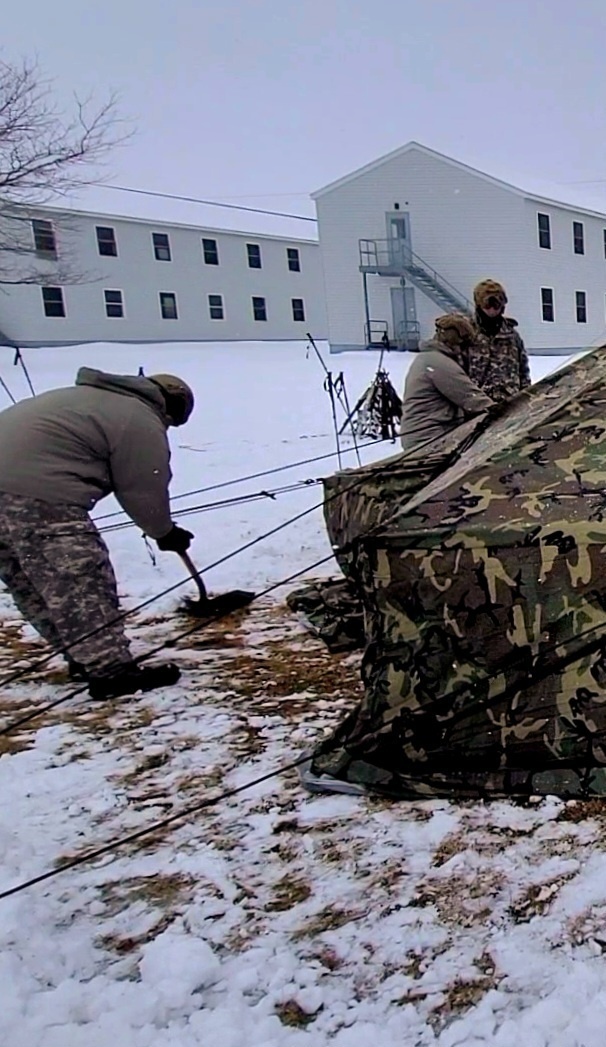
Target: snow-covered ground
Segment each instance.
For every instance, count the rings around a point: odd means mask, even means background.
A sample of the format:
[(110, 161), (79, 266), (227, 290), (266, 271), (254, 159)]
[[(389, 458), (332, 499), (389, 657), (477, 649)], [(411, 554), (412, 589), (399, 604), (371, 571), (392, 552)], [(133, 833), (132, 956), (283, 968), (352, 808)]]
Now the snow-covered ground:
[[(394, 804), (375, 799), (306, 795), (291, 772), (278, 777), (83, 866), (0, 902), (0, 1043), (5, 1047), (303, 1047), (366, 1047), (369, 1041), (385, 1046), (603, 1047), (606, 1009), (606, 807), (547, 800), (531, 805), (430, 802)], [(330, 656), (283, 608), (284, 587), (238, 618), (202, 631), (170, 650), (184, 670), (180, 686), (128, 702), (93, 707), (81, 697), (0, 742), (0, 891), (52, 867), (65, 858), (110, 841), (289, 762), (343, 716), (359, 694), (357, 656)], [(25, 355), (37, 390), (71, 382), (80, 364), (129, 373), (167, 371), (183, 375), (197, 391), (197, 409), (188, 427), (172, 432), (175, 495), (335, 451), (331, 413), (320, 362), (303, 345), (131, 346), (28, 351)], [(175, 509), (266, 492), (259, 498), (185, 516), (182, 522), (197, 534), (191, 553), (202, 569), (321, 501), (321, 488), (302, 483), (333, 471), (335, 458), (177, 500)], [(294, 524), (204, 573), (210, 589), (239, 586), (262, 590), (330, 554), (319, 507)], [(135, 527), (107, 533), (125, 604), (132, 607), (184, 577), (176, 557), (158, 553), (154, 565)], [(0, 711), (3, 720), (67, 691), (56, 662), (48, 670), (2, 689)], [(136, 652), (174, 638), (185, 624), (173, 611), (179, 594), (171, 594), (131, 620)], [(44, 650), (1, 594), (0, 676)], [(335, 377), (342, 370), (352, 406), (374, 375), (377, 353), (324, 356)], [(0, 349), (0, 375), (18, 397), (27, 391), (9, 351)], [(385, 361), (398, 390), (409, 358), (395, 353)], [(543, 357), (531, 361), (535, 379), (565, 362)], [(363, 451), (365, 460), (395, 453), (387, 444)], [(350, 440), (343, 440), (345, 464), (356, 464)], [(108, 500), (97, 509), (97, 517), (116, 510)], [(296, 490), (268, 494), (301, 481)]]

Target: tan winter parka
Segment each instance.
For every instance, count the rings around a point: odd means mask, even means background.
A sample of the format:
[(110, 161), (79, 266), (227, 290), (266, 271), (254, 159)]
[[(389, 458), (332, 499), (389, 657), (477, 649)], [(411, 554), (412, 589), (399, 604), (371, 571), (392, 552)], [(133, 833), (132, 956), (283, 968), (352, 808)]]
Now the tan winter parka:
[(454, 357), (454, 351), (435, 338), (424, 344), (411, 364), (406, 378), (403, 399), (403, 412), (400, 430), (402, 448), (407, 451), (412, 451), (441, 437), (450, 430), (463, 423), (466, 418), (487, 410), (494, 403), (468, 376)]

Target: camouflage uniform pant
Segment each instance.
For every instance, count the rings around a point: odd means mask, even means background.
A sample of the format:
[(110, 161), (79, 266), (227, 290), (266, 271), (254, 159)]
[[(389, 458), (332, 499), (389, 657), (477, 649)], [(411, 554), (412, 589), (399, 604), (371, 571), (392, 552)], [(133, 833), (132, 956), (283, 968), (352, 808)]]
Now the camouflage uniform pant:
[(69, 647), (69, 657), (80, 663), (92, 674), (103, 674), (132, 659), (122, 622), (114, 622), (120, 611), (115, 577), (106, 546), (85, 510), (76, 506), (50, 503), (0, 492), (0, 579), (7, 587), (20, 612), (44, 639), (58, 652)]

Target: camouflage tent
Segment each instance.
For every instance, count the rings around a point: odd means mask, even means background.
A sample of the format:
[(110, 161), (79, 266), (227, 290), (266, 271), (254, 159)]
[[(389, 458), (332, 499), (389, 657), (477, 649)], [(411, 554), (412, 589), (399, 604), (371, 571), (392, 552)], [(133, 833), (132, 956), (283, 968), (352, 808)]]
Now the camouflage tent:
[(517, 396), (491, 422), (468, 422), (434, 446), (413, 475), (410, 460), (403, 456), (370, 468), (341, 472), (325, 482), (325, 518), (340, 564), (362, 594), (367, 645), (362, 670), (366, 694), (360, 705), (315, 752), (311, 770), (398, 796), (606, 795), (606, 347), (592, 352)]

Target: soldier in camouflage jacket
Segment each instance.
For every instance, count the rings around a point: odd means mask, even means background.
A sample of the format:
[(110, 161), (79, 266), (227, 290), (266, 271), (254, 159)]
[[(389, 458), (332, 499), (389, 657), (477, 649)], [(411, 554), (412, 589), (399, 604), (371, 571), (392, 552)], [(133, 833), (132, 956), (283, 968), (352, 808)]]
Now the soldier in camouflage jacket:
[(465, 369), (473, 381), (497, 403), (508, 399), (531, 383), (528, 358), (523, 341), (517, 330), (517, 321), (504, 315), (507, 298), (504, 288), (496, 281), (488, 279), (478, 284), (474, 291), (476, 339), (473, 352), (469, 352), (469, 361)]

